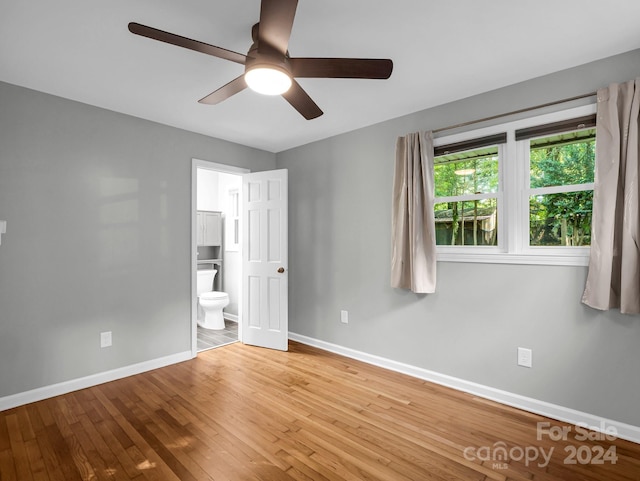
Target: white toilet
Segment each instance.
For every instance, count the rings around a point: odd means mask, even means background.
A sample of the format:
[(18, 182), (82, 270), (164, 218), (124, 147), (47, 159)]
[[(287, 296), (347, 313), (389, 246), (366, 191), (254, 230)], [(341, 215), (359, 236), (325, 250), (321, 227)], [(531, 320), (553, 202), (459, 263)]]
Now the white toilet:
[(198, 297), (197, 318), (198, 325), (204, 328), (209, 329), (220, 330), (225, 328), (223, 314), (223, 310), (229, 303), (229, 297), (227, 293), (218, 291), (212, 291), (214, 278), (217, 272), (217, 269), (203, 269), (197, 271), (197, 293)]

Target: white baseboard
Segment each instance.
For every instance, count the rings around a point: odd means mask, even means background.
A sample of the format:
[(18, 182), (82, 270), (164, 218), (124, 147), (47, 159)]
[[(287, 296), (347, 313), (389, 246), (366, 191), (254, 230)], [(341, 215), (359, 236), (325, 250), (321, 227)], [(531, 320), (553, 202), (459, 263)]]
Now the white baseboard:
[(232, 322), (238, 323), (238, 316), (233, 314), (228, 314), (230, 313), (223, 312), (223, 318)]
[(179, 353), (115, 369), (84, 377), (63, 382), (0, 398), (0, 411), (49, 398), (104, 383), (174, 364), (188, 360), (193, 358), (191, 351), (186, 351)]
[(289, 339), (364, 362), (461, 391), (547, 417), (572, 424), (611, 434), (615, 428), (616, 437), (640, 444), (640, 427), (608, 419), (550, 403), (508, 392), (450, 376), (377, 356), (295, 333), (289, 332)]

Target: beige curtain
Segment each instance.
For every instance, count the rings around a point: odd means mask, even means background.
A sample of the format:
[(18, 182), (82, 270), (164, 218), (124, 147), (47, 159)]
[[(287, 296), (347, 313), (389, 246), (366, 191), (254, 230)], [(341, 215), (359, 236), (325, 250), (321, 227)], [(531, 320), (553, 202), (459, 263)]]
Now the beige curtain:
[(596, 163), (592, 226), (591, 251), (588, 276), (582, 302), (594, 308), (604, 310), (618, 307), (623, 314), (640, 313), (640, 224), (638, 172), (639, 164), (639, 130), (640, 78), (621, 84), (613, 84), (598, 91), (596, 138)]
[(434, 293), (436, 285), (436, 252), (434, 206), (433, 149), (432, 132), (425, 133), (412, 133), (397, 139), (394, 180), (393, 187), (391, 281), (391, 287), (408, 289), (417, 293)]

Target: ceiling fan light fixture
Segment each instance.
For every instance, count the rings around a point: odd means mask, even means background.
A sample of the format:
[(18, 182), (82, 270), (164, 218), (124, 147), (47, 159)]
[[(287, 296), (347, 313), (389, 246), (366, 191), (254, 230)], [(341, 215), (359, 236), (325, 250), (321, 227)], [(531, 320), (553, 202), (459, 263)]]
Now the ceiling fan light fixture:
[(260, 0), (260, 15), (258, 23), (254, 24), (251, 30), (252, 43), (246, 55), (134, 22), (128, 24), (129, 31), (136, 35), (216, 57), (244, 66), (244, 73), (199, 100), (200, 104), (215, 105), (248, 88), (265, 95), (282, 95), (287, 102), (308, 121), (323, 115), (322, 111), (302, 87), (295, 79), (302, 78), (379, 79), (389, 79), (393, 69), (393, 61), (388, 59), (354, 58), (326, 58), (290, 57), (288, 47), (297, 8), (298, 0)]
[(268, 66), (256, 66), (246, 71), (244, 76), (246, 83), (252, 90), (265, 95), (279, 95), (288, 91), (292, 84), (292, 78), (288, 73), (281, 69)]

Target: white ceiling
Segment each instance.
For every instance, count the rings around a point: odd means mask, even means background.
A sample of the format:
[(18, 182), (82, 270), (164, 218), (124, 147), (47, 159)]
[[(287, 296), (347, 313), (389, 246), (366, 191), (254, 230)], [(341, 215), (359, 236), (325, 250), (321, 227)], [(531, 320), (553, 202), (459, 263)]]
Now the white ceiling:
[(241, 65), (130, 34), (126, 27), (130, 20), (242, 53), (251, 45), (250, 28), (259, 18), (260, 0), (0, 0), (0, 80), (214, 137), (276, 152), (399, 116), (640, 47), (640, 0), (300, 0), (289, 46), (291, 56), (391, 58), (395, 66), (390, 80), (299, 79), (300, 83), (324, 111), (324, 116), (307, 122), (281, 97), (266, 97), (247, 90), (215, 106), (197, 104), (197, 100), (243, 73)]

